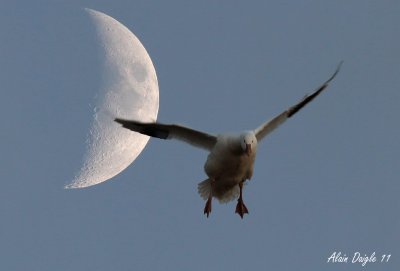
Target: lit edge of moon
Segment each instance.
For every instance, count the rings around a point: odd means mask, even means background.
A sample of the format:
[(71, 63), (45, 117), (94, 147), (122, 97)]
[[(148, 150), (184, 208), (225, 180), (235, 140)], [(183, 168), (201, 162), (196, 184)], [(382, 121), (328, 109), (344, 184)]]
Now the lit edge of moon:
[(97, 103), (93, 115), (93, 121), (89, 133), (86, 145), (87, 149), (82, 167), (71, 183), (64, 188), (82, 188), (98, 184), (111, 179), (130, 165), (138, 156), (147, 144), (149, 137), (124, 129), (113, 121), (115, 117), (140, 120), (144, 122), (156, 121), (159, 107), (159, 94), (158, 83), (155, 69), (148, 53), (137, 37), (127, 28), (115, 19), (101, 12), (86, 8), (85, 10), (90, 16), (95, 26), (104, 54), (104, 62), (102, 84), (99, 90)]

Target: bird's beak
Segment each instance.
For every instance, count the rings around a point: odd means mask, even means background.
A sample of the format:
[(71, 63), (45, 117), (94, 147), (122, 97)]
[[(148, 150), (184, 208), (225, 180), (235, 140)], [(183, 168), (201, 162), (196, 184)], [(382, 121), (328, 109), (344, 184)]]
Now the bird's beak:
[(250, 156), (250, 155), (252, 152), (251, 144), (246, 144), (246, 150), (245, 151), (248, 156)]

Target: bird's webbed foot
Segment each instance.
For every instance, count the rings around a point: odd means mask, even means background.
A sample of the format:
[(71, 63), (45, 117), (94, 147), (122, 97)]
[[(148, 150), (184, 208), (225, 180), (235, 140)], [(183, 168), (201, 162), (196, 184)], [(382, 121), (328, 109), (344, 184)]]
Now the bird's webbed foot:
[(235, 214), (236, 213), (238, 213), (243, 220), (244, 214), (249, 213), (248, 210), (243, 201), (242, 196), (243, 182), (241, 182), (240, 184), (239, 182), (240, 194), (236, 208)]
[(205, 205), (204, 210), (204, 215), (205, 213), (208, 218), (210, 213), (211, 213), (212, 207), (212, 197), (209, 197)]

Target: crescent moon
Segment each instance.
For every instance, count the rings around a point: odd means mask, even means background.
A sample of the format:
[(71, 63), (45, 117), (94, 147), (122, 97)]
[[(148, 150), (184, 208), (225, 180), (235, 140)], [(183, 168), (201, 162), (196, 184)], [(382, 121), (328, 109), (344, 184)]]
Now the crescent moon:
[(102, 83), (98, 93), (97, 104), (94, 110), (92, 123), (87, 142), (87, 148), (83, 164), (79, 172), (70, 184), (66, 185), (66, 188), (82, 188), (98, 184), (110, 179), (117, 175), (132, 163), (142, 151), (149, 140), (148, 136), (130, 132), (129, 130), (121, 128), (119, 124), (113, 121), (115, 117), (119, 117), (154, 122), (157, 117), (159, 105), (159, 92), (156, 72), (152, 62), (146, 50), (139, 40), (129, 29), (113, 18), (103, 13), (90, 9), (85, 9), (93, 20), (103, 50), (104, 62)]

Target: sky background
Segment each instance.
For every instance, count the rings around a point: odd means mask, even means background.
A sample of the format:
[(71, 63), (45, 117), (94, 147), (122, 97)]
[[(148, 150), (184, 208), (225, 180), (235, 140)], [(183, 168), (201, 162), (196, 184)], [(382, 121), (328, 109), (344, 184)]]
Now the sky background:
[[(400, 264), (400, 182), (399, 178), (400, 128), (398, 117), (400, 113), (400, 1), (200, 1), (142, 1), (0, 1), (0, 76), (1, 88), (0, 113), (3, 125), (0, 131), (0, 270), (396, 270)], [(208, 220), (203, 214), (204, 201), (197, 195), (197, 183), (206, 178), (203, 167), (207, 152), (178, 142), (152, 139), (135, 162), (118, 176), (102, 184), (85, 189), (65, 190), (64, 185), (70, 182), (81, 167), (86, 148), (85, 142), (92, 119), (93, 102), (101, 82), (99, 46), (93, 25), (83, 7), (104, 12), (124, 24), (142, 41), (156, 68), (160, 90), (159, 121), (183, 124), (212, 133), (252, 129), (296, 102), (329, 78), (340, 61), (345, 60), (341, 71), (325, 92), (260, 144), (253, 178), (244, 190), (244, 200), (251, 213), (242, 220), (234, 213), (236, 202), (221, 205), (216, 202)], [(363, 268), (358, 264), (327, 264), (328, 257), (335, 251), (351, 256), (356, 252), (369, 255), (375, 251), (379, 262), (382, 254), (392, 254), (389, 263), (372, 263)]]

